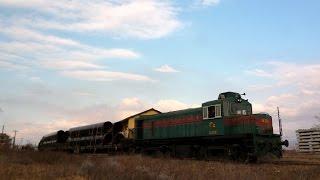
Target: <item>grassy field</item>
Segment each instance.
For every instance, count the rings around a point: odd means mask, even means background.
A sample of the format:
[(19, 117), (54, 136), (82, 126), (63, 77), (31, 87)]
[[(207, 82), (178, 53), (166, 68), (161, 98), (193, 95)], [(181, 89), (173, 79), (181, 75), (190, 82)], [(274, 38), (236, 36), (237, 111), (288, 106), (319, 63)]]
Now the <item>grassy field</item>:
[(303, 155), (291, 152), (286, 154), (282, 160), (278, 161), (274, 160), (264, 161), (257, 164), (245, 164), (227, 161), (204, 161), (175, 159), (155, 158), (138, 155), (125, 155), (111, 156), (104, 154), (89, 155), (85, 154), (78, 155), (62, 153), (48, 152), (1, 152), (0, 157), (0, 179), (81, 179), (182, 179), (180, 180), (195, 179), (263, 179), (320, 179), (320, 155)]

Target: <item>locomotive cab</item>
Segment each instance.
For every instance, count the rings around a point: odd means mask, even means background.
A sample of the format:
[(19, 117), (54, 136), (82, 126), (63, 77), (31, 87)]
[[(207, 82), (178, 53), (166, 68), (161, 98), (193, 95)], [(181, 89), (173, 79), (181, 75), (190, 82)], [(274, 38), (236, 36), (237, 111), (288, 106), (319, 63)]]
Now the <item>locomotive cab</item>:
[(206, 119), (211, 119), (225, 117), (231, 116), (250, 115), (252, 114), (252, 107), (251, 103), (248, 102), (248, 100), (243, 99), (239, 93), (230, 92), (227, 92), (219, 94), (218, 100), (210, 101), (202, 104), (203, 112), (203, 118)]
[(220, 93), (218, 99), (222, 100), (224, 108), (224, 116), (232, 116), (247, 115), (251, 115), (252, 113), (252, 107), (251, 103), (248, 102), (248, 100), (243, 99), (239, 93), (230, 92)]
[(203, 112), (203, 119), (207, 119), (215, 121), (218, 121), (219, 117), (222, 120), (224, 128), (224, 133), (227, 134), (273, 134), (272, 121), (272, 117), (267, 114), (252, 114), (252, 107), (251, 103), (247, 100), (242, 98), (239, 93), (231, 92), (226, 92), (219, 94), (218, 99), (219, 100), (211, 101), (202, 104)]

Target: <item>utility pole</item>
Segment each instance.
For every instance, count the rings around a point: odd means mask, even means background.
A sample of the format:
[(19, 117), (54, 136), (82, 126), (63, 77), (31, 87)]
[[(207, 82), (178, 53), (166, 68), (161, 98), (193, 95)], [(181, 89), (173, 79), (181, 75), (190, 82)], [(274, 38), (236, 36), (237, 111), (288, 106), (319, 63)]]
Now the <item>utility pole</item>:
[(13, 145), (13, 149), (15, 147), (16, 133), (19, 131), (15, 130), (14, 131), (14, 136)]
[[(4, 125), (3, 123), (2, 130), (2, 135), (4, 132)], [(3, 110), (0, 106), (0, 112), (3, 112)]]
[(282, 123), (280, 115), (279, 107), (277, 107), (278, 118), (279, 124), (279, 131), (281, 138), (282, 136)]

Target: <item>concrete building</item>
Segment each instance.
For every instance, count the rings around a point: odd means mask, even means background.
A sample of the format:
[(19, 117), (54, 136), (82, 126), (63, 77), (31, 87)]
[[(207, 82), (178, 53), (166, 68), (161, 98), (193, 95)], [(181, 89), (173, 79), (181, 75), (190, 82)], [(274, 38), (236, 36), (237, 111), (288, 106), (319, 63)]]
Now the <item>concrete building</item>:
[(297, 137), (298, 146), (297, 147), (298, 152), (311, 152), (309, 153), (315, 152), (320, 153), (320, 128), (313, 128), (309, 129), (300, 129), (296, 131)]

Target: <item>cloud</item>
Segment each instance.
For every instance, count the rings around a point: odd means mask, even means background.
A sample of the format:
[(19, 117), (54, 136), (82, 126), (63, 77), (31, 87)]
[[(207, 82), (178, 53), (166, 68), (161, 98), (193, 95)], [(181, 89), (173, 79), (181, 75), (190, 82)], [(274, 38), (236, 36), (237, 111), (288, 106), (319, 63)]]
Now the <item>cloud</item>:
[(261, 69), (252, 69), (254, 70), (250, 70), (244, 71), (247, 73), (251, 75), (257, 76), (260, 77), (272, 77), (272, 74), (265, 71)]
[(167, 0), (162, 1), (152, 0), (119, 0), (121, 1), (105, 0), (85, 1), (79, 0), (73, 1), (63, 0), (59, 1), (41, 0), (32, 0), (27, 3), (16, 0), (2, 0), (0, 5), (10, 8), (17, 9), (30, 10), (37, 16), (28, 17), (22, 20), (20, 19), (17, 21), (37, 28), (48, 29), (54, 29), (62, 31), (79, 32), (95, 32), (111, 34), (111, 36), (130, 37), (135, 37), (145, 39), (161, 38), (171, 33), (180, 28), (182, 24), (177, 17), (178, 10)]
[(296, 64), (292, 63), (276, 62), (270, 62), (269, 64), (274, 67), (273, 72), (271, 72), (275, 74), (275, 78), (279, 81), (279, 83), (284, 85), (289, 84), (293, 84), (299, 87), (300, 88), (311, 89), (315, 89), (319, 90), (320, 86), (320, 82), (318, 77), (320, 77), (320, 64)]
[(11, 26), (11, 27), (2, 28), (0, 29), (0, 33), (1, 33), (13, 39), (21, 41), (27, 41), (40, 42), (58, 45), (67, 46), (81, 46), (81, 44), (80, 43), (70, 39), (61, 38), (56, 36), (49, 35), (45, 35), (34, 30), (29, 29), (20, 27), (15, 27)]
[[(28, 16), (28, 10), (35, 11), (36, 15), (38, 12), (40, 18), (48, 18), (47, 13), (55, 17), (49, 18), (49, 23), (52, 19), (57, 20), (63, 16), (67, 16), (69, 10), (76, 14), (72, 9), (75, 8), (76, 12), (78, 7), (70, 7), (82, 4), (84, 9), (86, 3), (80, 1), (75, 4), (70, 1), (64, 3), (40, 0), (36, 0), (26, 3), (19, 1), (0, 1), (0, 5), (15, 9), (18, 11), (13, 11), (5, 16), (1, 15), (0, 26), (7, 27), (0, 29), (0, 56), (0, 68), (10, 70), (26, 70), (43, 69), (43, 68), (56, 70), (60, 74), (66, 74), (73, 77), (81, 75), (82, 79), (109, 80), (118, 79), (145, 80), (150, 78), (145, 76), (128, 73), (119, 72), (99, 71), (99, 75), (93, 75), (93, 71), (85, 73), (83, 72), (65, 72), (68, 70), (106, 69), (105, 63), (98, 63), (98, 61), (104, 61), (108, 59), (132, 59), (139, 58), (140, 54), (130, 49), (116, 48), (109, 48), (97, 47), (82, 43), (80, 41), (57, 36), (58, 32), (42, 30), (42, 27), (31, 26), (30, 24), (35, 25), (38, 19), (31, 19), (33, 22), (27, 22), (24, 18)], [(83, 78), (87, 76), (91, 76), (88, 78)]]
[(255, 91), (267, 91), (271, 89), (272, 88), (274, 88), (274, 86), (270, 85), (261, 84), (258, 84), (254, 85), (250, 85), (248, 86), (248, 90)]
[(314, 90), (312, 89), (319, 90), (320, 88), (320, 82), (318, 78), (319, 76), (320, 78), (320, 64), (300, 64), (271, 61), (271, 62), (266, 63), (265, 68), (269, 70), (267, 71), (260, 69), (249, 70), (245, 72), (259, 77), (265, 77), (273, 79), (277, 81), (277, 85), (280, 86), (286, 86), (291, 85), (302, 90), (308, 89), (310, 91)]
[(197, 104), (188, 104), (172, 99), (163, 99), (165, 100), (160, 100), (155, 104), (155, 108), (163, 112), (174, 111), (183, 109), (199, 107), (201, 106)]
[(96, 95), (94, 93), (86, 92), (75, 92), (74, 95), (88, 97), (93, 97)]
[(117, 72), (110, 71), (94, 70), (86, 70), (88, 71), (82, 70), (77, 70), (73, 71), (63, 71), (61, 74), (67, 77), (69, 77), (83, 80), (96, 81), (105, 81), (124, 80), (143, 81), (151, 81), (153, 80), (148, 77), (143, 75), (129, 73)]
[[(271, 87), (279, 89), (283, 89), (282, 93), (277, 95), (273, 94), (268, 97), (266, 101), (268, 105), (282, 105), (285, 107), (291, 106), (291, 113), (286, 114), (291, 115), (302, 113), (303, 109), (302, 106), (305, 108), (310, 108), (315, 105), (319, 104), (315, 99), (319, 97), (320, 99), (320, 83), (318, 79), (320, 76), (320, 64), (299, 64), (280, 62), (269, 62), (266, 64), (268, 71), (260, 70), (262, 71), (253, 71), (256, 72), (260, 72), (255, 75), (261, 77), (275, 80), (265, 84), (261, 87), (269, 88)], [(255, 85), (251, 85), (251, 87), (255, 87)]]
[(145, 103), (138, 98), (137, 97), (133, 97), (131, 98), (125, 98), (121, 101), (120, 106), (120, 107), (124, 107), (129, 108), (127, 107), (136, 108), (134, 109), (139, 108), (137, 109), (145, 107)]
[(32, 82), (38, 83), (42, 83), (43, 82), (41, 78), (36, 76), (33, 76), (28, 79)]
[(2, 42), (0, 41), (1, 67), (15, 69), (19, 68), (20, 69), (28, 67), (31, 68), (42, 66), (43, 68), (64, 69), (68, 69), (89, 68), (94, 69), (103, 68), (102, 66), (98, 65), (93, 62), (98, 60), (114, 58), (122, 58), (131, 59), (138, 58), (139, 54), (131, 50), (115, 48), (109, 49), (105, 49), (89, 46), (73, 40), (58, 37), (50, 35), (46, 35), (37, 31), (24, 28), (18, 28), (9, 28), (5, 30), (0, 30), (0, 34), (6, 35), (6, 37), (12, 40), (8, 42)]
[(20, 50), (19, 48), (23, 48), (27, 50), (27, 52), (36, 53), (36, 55), (40, 55), (42, 53), (37, 53), (38, 50), (44, 51), (46, 53), (52, 55), (56, 54), (61, 56), (65, 55), (70, 54), (69, 56), (78, 56), (82, 59), (84, 57), (88, 59), (101, 58), (138, 58), (139, 54), (133, 51), (127, 49), (115, 48), (107, 49), (103, 48), (99, 48), (87, 45), (74, 40), (62, 38), (57, 36), (50, 35), (42, 33), (36, 30), (29, 29), (24, 27), (18, 27), (10, 26), (4, 29), (0, 29), (0, 33), (11, 39), (11, 42), (3, 42), (0, 44), (3, 49), (3, 51), (18, 54), (22, 54), (16, 52)]
[(179, 72), (179, 71), (166, 64), (162, 66), (154, 69), (156, 71), (166, 73), (170, 73)]
[(199, 3), (204, 6), (211, 6), (216, 5), (220, 3), (220, 0), (199, 0), (200, 2)]
[(166, 112), (168, 111), (172, 111), (176, 110), (190, 108), (188, 107), (191, 107), (186, 104), (178, 101), (176, 100), (168, 99), (166, 100), (161, 100), (156, 103), (155, 107), (162, 111)]
[(0, 58), (0, 68), (3, 68), (9, 70), (21, 70), (28, 69), (28, 67), (23, 65), (19, 65), (14, 63), (5, 61)]
[(46, 61), (48, 62), (44, 62), (43, 65), (44, 67), (56, 69), (64, 69), (62, 70), (71, 69), (99, 69), (103, 68), (103, 67), (92, 63), (80, 61)]
[[(302, 128), (310, 128), (316, 124), (316, 118), (313, 117), (319, 113), (320, 101), (320, 83), (319, 79), (320, 75), (320, 64), (299, 64), (273, 61), (265, 63), (263, 69), (256, 69), (245, 72), (263, 79), (259, 80), (264, 82), (263, 86), (259, 81), (259, 85), (250, 85), (249, 88), (252, 91), (261, 92), (261, 90), (266, 90), (263, 95), (268, 97), (258, 102), (253, 102), (253, 108), (254, 112), (267, 112), (274, 116), (272, 117), (277, 117), (276, 107), (280, 107), (281, 116), (283, 120), (283, 124), (286, 138), (291, 139), (291, 144), (295, 145), (295, 130)], [(274, 128), (276, 128), (278, 124), (274, 124)], [(273, 81), (262, 81), (264, 79), (269, 80)]]

